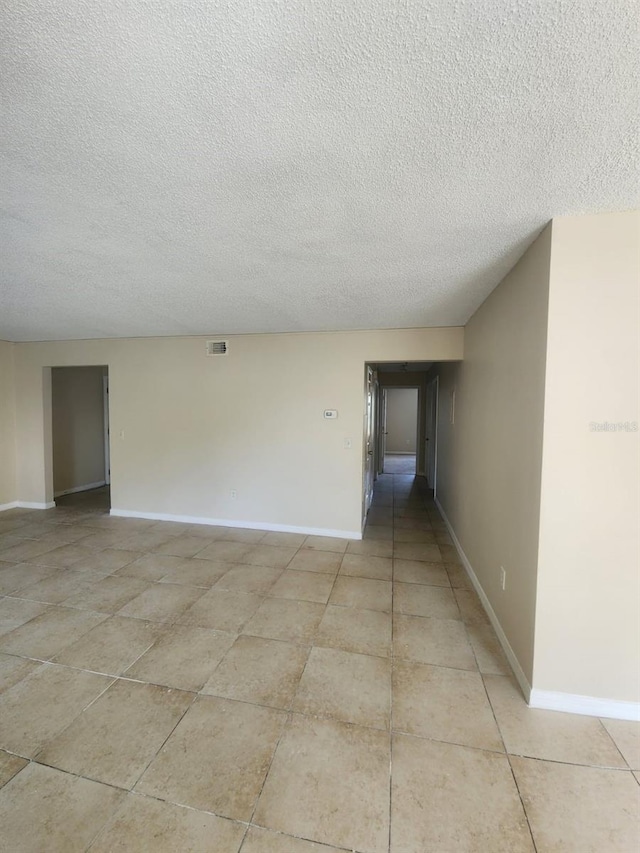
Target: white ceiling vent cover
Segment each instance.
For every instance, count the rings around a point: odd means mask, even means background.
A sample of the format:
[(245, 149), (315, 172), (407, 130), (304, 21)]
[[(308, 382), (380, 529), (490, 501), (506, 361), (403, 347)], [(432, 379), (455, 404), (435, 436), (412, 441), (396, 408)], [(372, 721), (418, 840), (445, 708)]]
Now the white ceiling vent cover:
[(223, 341), (207, 341), (206, 346), (206, 352), (207, 356), (222, 356), (228, 354), (228, 341), (221, 340)]

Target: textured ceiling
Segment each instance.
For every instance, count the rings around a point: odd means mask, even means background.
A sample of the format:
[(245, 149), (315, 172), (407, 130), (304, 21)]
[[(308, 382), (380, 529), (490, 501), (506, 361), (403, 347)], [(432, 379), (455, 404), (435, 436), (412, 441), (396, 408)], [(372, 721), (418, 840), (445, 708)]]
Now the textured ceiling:
[(638, 0), (381, 0), (110, 0), (105, 4), (88, 0), (4, 0), (0, 10), (2, 103), (0, 238), (0, 339), (19, 340), (430, 326), (463, 324), (553, 215), (638, 207)]

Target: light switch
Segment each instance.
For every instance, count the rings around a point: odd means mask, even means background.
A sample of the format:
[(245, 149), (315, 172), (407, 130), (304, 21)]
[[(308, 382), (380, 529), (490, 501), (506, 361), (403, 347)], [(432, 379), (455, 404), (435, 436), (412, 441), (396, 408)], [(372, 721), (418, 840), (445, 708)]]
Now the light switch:
[(326, 409), (328, 410), (324, 410), (324, 418), (327, 419), (337, 419), (338, 415), (338, 411), (336, 410)]

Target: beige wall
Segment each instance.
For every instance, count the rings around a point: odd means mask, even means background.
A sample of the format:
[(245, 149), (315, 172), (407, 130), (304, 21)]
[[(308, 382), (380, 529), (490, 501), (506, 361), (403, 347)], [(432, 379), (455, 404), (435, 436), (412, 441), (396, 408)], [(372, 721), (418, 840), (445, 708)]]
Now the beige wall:
[(640, 559), (638, 535), (640, 512), (638, 482), (640, 464), (638, 431), (591, 431), (590, 423), (638, 423), (639, 354), (640, 212), (607, 215), (557, 218), (553, 223), (542, 492), (534, 686), (539, 689), (626, 701), (640, 700)]
[(387, 404), (387, 416), (386, 425), (387, 429), (386, 444), (386, 451), (390, 453), (415, 453), (417, 445), (417, 431), (418, 393), (417, 389), (405, 388), (390, 388), (386, 390)]
[(14, 345), (0, 340), (0, 505), (11, 503), (16, 499), (15, 437), (14, 361)]
[[(110, 393), (112, 507), (117, 509), (340, 531), (346, 534), (361, 530), (364, 362), (460, 359), (464, 333), (460, 327), (392, 331), (243, 336), (231, 337), (228, 356), (205, 357), (205, 338), (164, 338), (16, 344), (17, 415), (20, 428), (18, 443), (18, 490), (21, 501), (45, 502), (52, 499), (51, 465), (48, 367), (72, 365), (109, 365)], [(338, 409), (338, 420), (323, 420), (323, 409)], [(352, 438), (352, 450), (344, 449), (344, 438)]]
[[(533, 673), (536, 592), (547, 319), (551, 230), (548, 226), (466, 325), (463, 363), (435, 366), (429, 375), (440, 374), (438, 438), (437, 496), (480, 583), (529, 684)], [(506, 568), (506, 589), (501, 589), (500, 566)], [(451, 424), (451, 400), (455, 390), (455, 422)]]
[(54, 495), (101, 483), (105, 480), (103, 388), (103, 367), (66, 367), (52, 369), (52, 438)]

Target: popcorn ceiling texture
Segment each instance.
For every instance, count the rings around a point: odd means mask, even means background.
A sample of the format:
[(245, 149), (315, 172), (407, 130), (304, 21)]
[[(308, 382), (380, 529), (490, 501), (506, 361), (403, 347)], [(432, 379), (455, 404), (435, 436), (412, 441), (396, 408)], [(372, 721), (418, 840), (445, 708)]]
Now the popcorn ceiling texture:
[(0, 15), (3, 103), (1, 232), (0, 339), (22, 340), (460, 325), (464, 323), (552, 216), (638, 206), (638, 6), (636, 0), (485, 0), (173, 0), (65, 0), (5, 0)]

